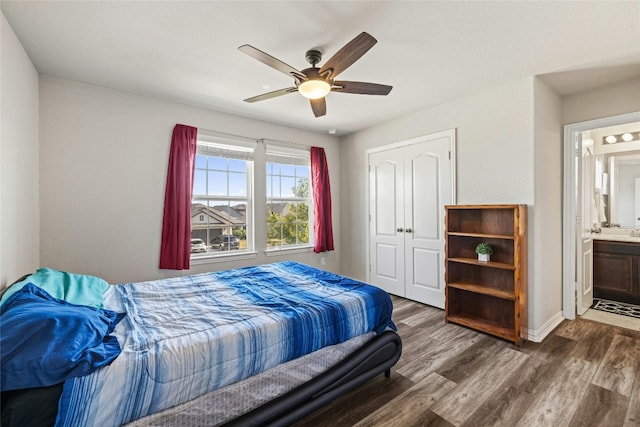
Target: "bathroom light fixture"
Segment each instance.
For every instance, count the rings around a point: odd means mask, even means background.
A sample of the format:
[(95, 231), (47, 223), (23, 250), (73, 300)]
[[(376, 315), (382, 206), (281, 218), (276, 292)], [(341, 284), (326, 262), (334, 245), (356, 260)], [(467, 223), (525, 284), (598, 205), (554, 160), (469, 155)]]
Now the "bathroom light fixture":
[(306, 98), (311, 99), (317, 99), (325, 97), (329, 93), (331, 89), (331, 85), (326, 81), (322, 79), (313, 79), (309, 78), (309, 79), (303, 82), (298, 86), (298, 90), (300, 94)]
[(627, 132), (613, 135), (609, 135), (603, 138), (603, 143), (613, 144), (623, 142), (640, 141), (640, 131), (633, 131), (631, 132)]

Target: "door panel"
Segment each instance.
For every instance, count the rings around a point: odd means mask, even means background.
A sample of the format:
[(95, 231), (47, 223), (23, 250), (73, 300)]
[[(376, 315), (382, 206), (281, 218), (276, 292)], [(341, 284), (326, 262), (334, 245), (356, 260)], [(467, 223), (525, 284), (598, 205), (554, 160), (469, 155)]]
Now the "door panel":
[(381, 235), (394, 236), (396, 233), (396, 210), (388, 207), (395, 206), (396, 202), (395, 197), (395, 189), (397, 185), (398, 173), (398, 165), (394, 163), (385, 161), (375, 166), (375, 201), (376, 199), (375, 214), (376, 220), (374, 223), (376, 230), (376, 235), (381, 236)]
[(381, 278), (397, 281), (399, 278), (397, 249), (397, 245), (392, 245), (380, 243), (376, 245), (376, 274)]
[(405, 199), (405, 223), (412, 223), (412, 232), (405, 235), (405, 253), (413, 255), (406, 258), (406, 296), (411, 299), (444, 309), (444, 291), (445, 287), (443, 263), (444, 243), (444, 205), (452, 203), (451, 178), (451, 163), (449, 159), (450, 138), (440, 138), (405, 147), (405, 188), (411, 190), (411, 195)]
[(583, 241), (582, 254), (582, 265), (583, 269), (582, 280), (582, 285), (579, 289), (581, 290), (580, 301), (580, 306), (577, 307), (577, 314), (582, 315), (593, 303), (593, 243), (592, 239), (587, 239)]
[(401, 173), (402, 165), (402, 153), (383, 152), (372, 154), (369, 159), (370, 165), (370, 240), (369, 244), (370, 258), (370, 279), (371, 283), (394, 295), (405, 296), (404, 285), (405, 280), (404, 261), (404, 228), (402, 212), (402, 206), (398, 206), (403, 200), (403, 177)]
[(440, 200), (438, 184), (439, 168), (439, 159), (430, 153), (425, 155), (420, 154), (417, 158), (410, 160), (410, 168), (412, 176), (410, 177), (411, 189), (410, 199), (413, 205), (409, 207), (412, 211), (410, 222), (413, 222), (413, 238), (432, 239), (438, 239), (442, 231), (437, 220), (437, 214)]
[(414, 277), (415, 281), (412, 285), (422, 287), (429, 288), (436, 291), (440, 289), (439, 279), (441, 271), (441, 266), (442, 262), (441, 255), (439, 251), (420, 249), (422, 248), (414, 248), (413, 255), (413, 263), (414, 269), (412, 277)]
[(577, 256), (577, 269), (576, 273), (577, 293), (576, 309), (578, 315), (582, 315), (593, 304), (593, 242), (591, 236), (591, 227), (599, 222), (597, 211), (593, 209), (599, 201), (593, 191), (595, 187), (594, 171), (595, 167), (595, 161), (591, 149), (585, 148), (582, 152), (582, 156), (580, 160), (580, 167), (582, 191), (578, 193), (579, 195), (578, 199), (582, 214), (580, 232), (577, 236), (577, 247), (581, 249), (581, 256)]

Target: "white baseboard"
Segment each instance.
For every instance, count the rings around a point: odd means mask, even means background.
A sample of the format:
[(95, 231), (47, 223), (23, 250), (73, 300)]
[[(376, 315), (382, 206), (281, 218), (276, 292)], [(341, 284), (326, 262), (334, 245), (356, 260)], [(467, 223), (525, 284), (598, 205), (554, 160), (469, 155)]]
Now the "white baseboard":
[(544, 338), (554, 330), (564, 319), (562, 311), (560, 311), (550, 319), (540, 328), (536, 330), (524, 329), (528, 340), (534, 342), (542, 342)]

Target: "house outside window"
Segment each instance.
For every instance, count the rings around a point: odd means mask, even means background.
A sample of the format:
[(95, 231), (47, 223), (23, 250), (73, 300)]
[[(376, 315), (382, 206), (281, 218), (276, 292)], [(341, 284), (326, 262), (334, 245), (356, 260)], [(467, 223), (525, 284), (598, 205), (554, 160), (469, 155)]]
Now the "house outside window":
[(292, 249), (300, 247), (308, 247), (313, 245), (313, 208), (310, 175), (310, 168), (309, 151), (271, 145), (266, 145), (266, 182), (267, 212), (266, 224), (267, 228), (267, 251), (273, 250)]
[(192, 248), (192, 258), (209, 257), (224, 254), (253, 251), (254, 231), (251, 226), (253, 213), (253, 156), (255, 144), (233, 143), (204, 135), (199, 135), (195, 166), (191, 216), (192, 239), (201, 239), (205, 242), (207, 249), (205, 253), (198, 253)]

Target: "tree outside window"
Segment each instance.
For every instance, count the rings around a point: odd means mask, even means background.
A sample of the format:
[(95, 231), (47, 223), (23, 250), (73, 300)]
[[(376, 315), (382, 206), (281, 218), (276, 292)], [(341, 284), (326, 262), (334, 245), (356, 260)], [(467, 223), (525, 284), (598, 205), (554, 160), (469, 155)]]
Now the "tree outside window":
[(310, 172), (308, 153), (304, 156), (299, 158), (295, 161), (287, 162), (267, 162), (267, 247), (272, 249), (296, 246), (305, 246), (311, 244), (310, 233), (310, 225), (311, 221), (309, 208), (311, 199), (310, 184), (309, 178)]

